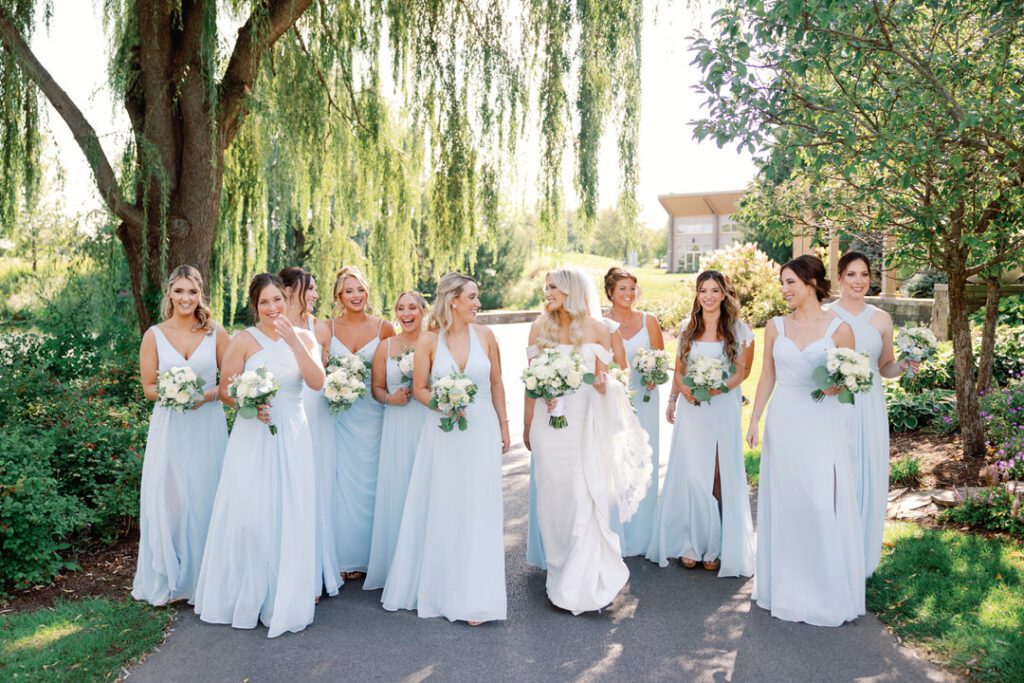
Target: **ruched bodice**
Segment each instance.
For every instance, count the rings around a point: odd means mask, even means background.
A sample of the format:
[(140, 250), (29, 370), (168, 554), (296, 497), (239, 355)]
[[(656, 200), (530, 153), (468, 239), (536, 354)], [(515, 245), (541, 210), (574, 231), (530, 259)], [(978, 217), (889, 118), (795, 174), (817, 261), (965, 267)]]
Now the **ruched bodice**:
[(833, 319), (829, 324), (823, 336), (802, 348), (786, 336), (782, 317), (773, 318), (778, 334), (773, 349), (777, 385), (781, 387), (805, 388), (810, 391), (816, 388), (812, 375), (815, 368), (825, 364), (827, 351), (835, 346), (831, 337), (842, 322), (840, 318)]

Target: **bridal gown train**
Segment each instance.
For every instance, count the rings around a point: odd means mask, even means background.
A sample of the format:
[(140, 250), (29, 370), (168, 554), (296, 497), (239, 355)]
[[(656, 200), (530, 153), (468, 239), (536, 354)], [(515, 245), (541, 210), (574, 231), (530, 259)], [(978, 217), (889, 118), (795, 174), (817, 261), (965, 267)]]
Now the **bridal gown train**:
[(823, 626), (838, 626), (865, 613), (864, 548), (843, 410), (853, 410), (830, 395), (817, 403), (811, 398), (813, 369), (825, 363), (827, 349), (834, 347), (832, 335), (843, 321), (838, 317), (830, 323), (824, 336), (801, 348), (786, 336), (782, 317), (772, 320), (778, 332), (773, 348), (777, 384), (767, 412), (759, 480), (757, 552), (753, 600), (777, 618)]

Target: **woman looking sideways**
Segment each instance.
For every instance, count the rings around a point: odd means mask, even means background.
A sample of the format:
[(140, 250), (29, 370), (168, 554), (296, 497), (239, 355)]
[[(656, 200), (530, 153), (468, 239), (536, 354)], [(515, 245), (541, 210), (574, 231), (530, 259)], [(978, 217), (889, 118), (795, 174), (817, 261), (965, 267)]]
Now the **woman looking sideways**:
[(510, 445), (499, 349), (495, 336), (488, 328), (474, 323), (480, 306), (478, 285), (471, 277), (451, 272), (439, 280), (429, 331), (420, 334), (415, 353), (413, 394), (422, 405), (430, 405), (433, 384), (453, 372), (464, 373), (477, 387), (477, 395), (465, 410), (466, 429), (440, 430), (438, 412), (431, 411), (420, 434), (393, 562), (381, 598), (385, 610), (412, 609), (422, 618), (443, 616), (451, 621), (462, 620), (474, 626), (486, 621), (506, 619), (507, 607), (505, 579), (502, 483), (502, 457)]
[[(612, 307), (605, 316), (618, 324), (618, 334), (622, 340), (626, 357), (625, 367), (629, 368), (632, 393), (632, 404), (642, 427), (647, 432), (652, 450), (652, 473), (651, 482), (646, 496), (630, 522), (621, 525), (616, 518), (612, 523), (620, 537), (623, 557), (642, 555), (647, 552), (653, 527), (658, 497), (659, 456), (660, 391), (656, 385), (646, 386), (641, 383), (639, 374), (632, 367), (638, 351), (642, 349), (665, 350), (661, 327), (655, 315), (646, 312), (634, 310), (638, 283), (636, 276), (621, 267), (613, 267), (608, 270), (604, 278), (604, 289)], [(646, 391), (650, 394), (650, 401), (642, 400)]]
[[(228, 390), (232, 379), (243, 372), (265, 367), (273, 376), (279, 388), (271, 403), (258, 407), (258, 420), (237, 418), (227, 446), (222, 476), (219, 484), (196, 594), (195, 609), (201, 620), (213, 623), (228, 623), (237, 628), (254, 628), (258, 620), (268, 627), (268, 638), (289, 631), (300, 631), (313, 621), (314, 603), (322, 588), (315, 572), (316, 552), (315, 470), (310, 433), (303, 404), (303, 384), (319, 391), (325, 379), (312, 334), (291, 324), (286, 315), (287, 305), (282, 281), (276, 274), (264, 273), (255, 277), (249, 287), (249, 301), (256, 323), (234, 337), (225, 354), (220, 389), (221, 400), (230, 405), (236, 405)], [(277, 428), (276, 435), (266, 426), (271, 424)]]
[(758, 444), (758, 423), (769, 397), (775, 392), (766, 418), (758, 494), (758, 541), (753, 599), (776, 618), (834, 627), (865, 614), (865, 597), (863, 541), (843, 411), (851, 409), (837, 401), (833, 387), (819, 403), (812, 398), (814, 368), (824, 365), (830, 347), (854, 348), (853, 330), (840, 318), (820, 306), (831, 289), (821, 260), (805, 254), (785, 264), (780, 271), (781, 291), (793, 313), (774, 318), (766, 328), (764, 358), (746, 441), (753, 448)]
[[(754, 337), (748, 325), (739, 319), (740, 303), (728, 277), (710, 269), (697, 276), (696, 293), (689, 318), (683, 323), (666, 418), (674, 426), (670, 458), (647, 558), (665, 567), (671, 557), (679, 557), (684, 567), (693, 568), (699, 563), (720, 576), (751, 576), (754, 571), (754, 539), (743, 455), (740, 386), (750, 373), (754, 352)], [(717, 358), (736, 369), (725, 382), (728, 392), (711, 389), (711, 400), (699, 403), (683, 381), (689, 365), (701, 357)]]
[(384, 587), (394, 553), (416, 450), (429, 410), (412, 396), (412, 380), (404, 375), (402, 367), (413, 357), (427, 310), (425, 298), (418, 291), (405, 291), (397, 297), (394, 310), (401, 332), (378, 346), (373, 359), (372, 388), (374, 398), (385, 406), (382, 431), (369, 564), (363, 590), (379, 589)]
[[(173, 269), (161, 305), (162, 321), (145, 332), (140, 349), (140, 377), (146, 399), (156, 402), (150, 421), (141, 480), (139, 552), (131, 596), (158, 605), (179, 600), (193, 600), (214, 499), (228, 436), (225, 418), (217, 393), (217, 372), (230, 339), (222, 327), (210, 319), (211, 311), (203, 299), (203, 280), (198, 270), (186, 264)], [(158, 404), (158, 375), (174, 367), (187, 367), (204, 380), (202, 397), (183, 413)]]
[(874, 375), (874, 383), (870, 392), (857, 395), (855, 404), (845, 411), (853, 457), (853, 474), (856, 481), (857, 499), (864, 536), (865, 572), (869, 577), (879, 565), (889, 489), (889, 425), (881, 378), (897, 378), (912, 367), (916, 370), (920, 363), (896, 360), (893, 348), (893, 322), (889, 314), (865, 301), (871, 282), (871, 268), (868, 256), (851, 250), (839, 258), (838, 267), (841, 297), (828, 308), (852, 327), (855, 338), (855, 350), (869, 354)]
[[(366, 373), (366, 394), (347, 410), (335, 416), (336, 490), (333, 499), (336, 508), (333, 516), (339, 567), (347, 580), (364, 578), (369, 561), (384, 406), (374, 399), (371, 392), (371, 372)], [(396, 334), (390, 323), (369, 314), (369, 286), (363, 274), (355, 267), (345, 267), (338, 272), (334, 287), (334, 300), (338, 315), (330, 320), (325, 333), (330, 356), (356, 355), (370, 368), (379, 343)]]

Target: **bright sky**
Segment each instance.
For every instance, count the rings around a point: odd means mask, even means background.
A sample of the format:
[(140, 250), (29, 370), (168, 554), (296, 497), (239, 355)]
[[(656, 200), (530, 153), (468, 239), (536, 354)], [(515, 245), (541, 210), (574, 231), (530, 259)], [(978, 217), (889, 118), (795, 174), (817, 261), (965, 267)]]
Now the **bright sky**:
[[(754, 165), (749, 155), (739, 155), (732, 148), (719, 149), (711, 142), (699, 143), (693, 140), (690, 122), (700, 116), (701, 96), (692, 90), (700, 74), (692, 65), (687, 39), (701, 22), (706, 22), (715, 2), (703, 2), (700, 10), (688, 8), (685, 0), (649, 0), (645, 18), (639, 197), (643, 219), (651, 229), (663, 227), (666, 216), (657, 199), (658, 194), (741, 189), (754, 177)], [(31, 44), (39, 59), (82, 110), (98, 132), (109, 159), (115, 164), (130, 129), (124, 110), (113, 103), (106, 82), (107, 43), (100, 18), (101, 3), (78, 0), (53, 0), (53, 17), (49, 31), (40, 28)], [(48, 122), (52, 136), (51, 157), (58, 159), (64, 174), (63, 202), (67, 214), (76, 214), (100, 208), (101, 202), (84, 158), (59, 115), (51, 107)], [(601, 206), (614, 206), (618, 192), (618, 162), (613, 137), (601, 152)], [(574, 197), (567, 177), (567, 200)]]

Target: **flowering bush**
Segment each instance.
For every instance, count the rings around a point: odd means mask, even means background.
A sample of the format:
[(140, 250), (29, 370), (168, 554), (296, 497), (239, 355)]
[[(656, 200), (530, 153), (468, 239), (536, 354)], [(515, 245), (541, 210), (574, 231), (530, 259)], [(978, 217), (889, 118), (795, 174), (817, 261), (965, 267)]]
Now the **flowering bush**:
[[(940, 516), (941, 520), (999, 532), (1006, 532), (1018, 538), (1024, 538), (1024, 515), (1021, 510), (1021, 495), (1020, 491), (1011, 493), (1007, 486), (1000, 485), (964, 498), (958, 505), (943, 512)], [(959, 491), (956, 496), (960, 498)]]
[(753, 244), (736, 244), (704, 254), (700, 262), (700, 270), (714, 269), (728, 276), (734, 285), (742, 307), (742, 316), (753, 327), (761, 327), (772, 317), (787, 312), (787, 306), (782, 296), (779, 281), (779, 266)]
[(1016, 380), (1003, 388), (995, 390), (980, 398), (981, 416), (984, 422), (990, 451), (998, 460), (996, 464), (1005, 479), (1024, 480), (1024, 380)]

